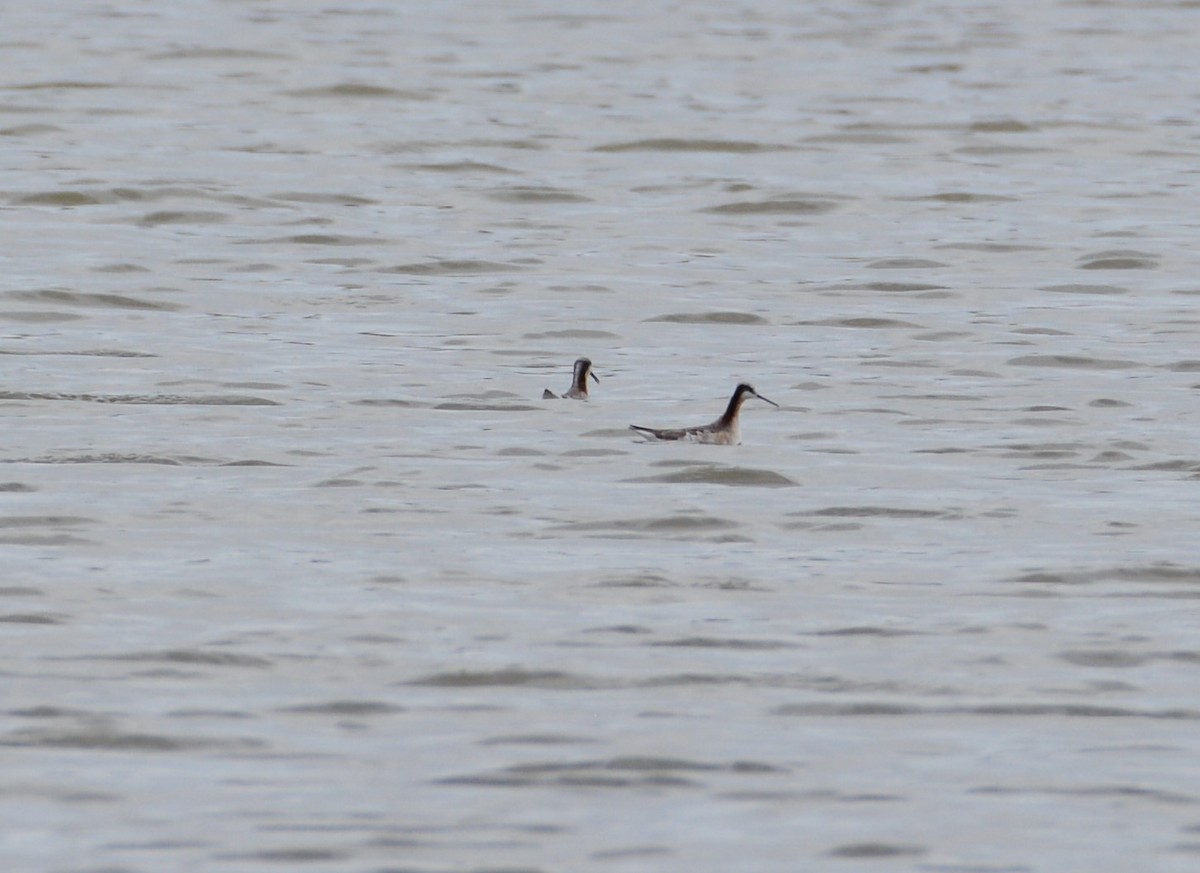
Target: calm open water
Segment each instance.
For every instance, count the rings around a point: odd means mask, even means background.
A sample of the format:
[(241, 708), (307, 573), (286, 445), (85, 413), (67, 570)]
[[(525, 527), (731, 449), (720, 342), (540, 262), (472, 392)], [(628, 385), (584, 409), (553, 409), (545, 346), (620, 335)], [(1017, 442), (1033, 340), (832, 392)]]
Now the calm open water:
[[(908, 870), (947, 873), (1193, 871), (1200, 862), (1200, 523), (1197, 46), (1196, 2), (661, 2), (127, 2), (79, 4), (5, 3), (0, 82), (0, 342), (4, 436), (0, 479), (0, 866), (9, 873), (308, 870), (417, 873)], [(625, 425), (697, 425), (715, 418), (740, 379), (782, 406), (746, 405), (741, 447), (641, 443)], [(588, 403), (540, 400), (543, 387), (563, 391), (581, 354), (601, 376)]]

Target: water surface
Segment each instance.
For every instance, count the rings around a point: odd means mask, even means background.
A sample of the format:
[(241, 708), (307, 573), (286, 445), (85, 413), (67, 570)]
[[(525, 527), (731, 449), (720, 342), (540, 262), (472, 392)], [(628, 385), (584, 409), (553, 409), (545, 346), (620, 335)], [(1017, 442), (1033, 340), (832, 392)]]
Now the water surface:
[[(512, 4), (225, 3), (9, 4), (0, 89), (5, 267), (0, 294), (0, 403), (6, 423), (0, 475), (0, 687), (0, 853), (6, 870), (639, 871), (685, 870), (1192, 871), (1200, 853), (1196, 504), (1195, 395), (1200, 386), (1194, 204), (1197, 138), (1190, 86), (1200, 9), (1189, 3), (615, 3), (583, 11), (534, 0)], [(641, 443), (625, 426), (702, 424), (717, 416), (740, 379), (782, 405), (748, 404), (739, 448)], [(540, 400), (543, 388), (563, 391), (581, 354), (602, 376), (588, 403)]]

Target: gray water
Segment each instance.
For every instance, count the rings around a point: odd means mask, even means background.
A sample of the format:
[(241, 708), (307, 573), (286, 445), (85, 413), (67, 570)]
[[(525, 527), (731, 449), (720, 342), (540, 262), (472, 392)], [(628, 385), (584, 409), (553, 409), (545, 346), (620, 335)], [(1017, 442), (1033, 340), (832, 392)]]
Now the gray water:
[[(1196, 49), (1200, 10), (1194, 2), (721, 2), (501, 3), (216, 2), (60, 4), (5, 3), (0, 96), (4, 462), (0, 472), (0, 857), (4, 871), (795, 871), (1193, 871), (1200, 862), (1200, 700), (1197, 393), (1200, 388)], [(781, 405), (747, 404), (740, 447), (644, 443), (626, 425), (697, 425), (715, 418), (740, 379)], [(602, 377), (589, 402), (541, 401), (542, 389), (564, 390), (581, 354)]]

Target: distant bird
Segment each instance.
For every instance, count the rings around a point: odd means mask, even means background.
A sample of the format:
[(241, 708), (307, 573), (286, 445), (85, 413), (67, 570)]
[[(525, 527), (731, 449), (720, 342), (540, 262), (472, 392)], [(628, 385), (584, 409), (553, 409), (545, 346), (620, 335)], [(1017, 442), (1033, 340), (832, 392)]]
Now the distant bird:
[(646, 434), (657, 440), (672, 441), (682, 440), (708, 444), (731, 445), (740, 443), (741, 439), (739, 420), (739, 413), (742, 405), (749, 396), (754, 396), (778, 408), (778, 404), (761, 395), (749, 383), (741, 383), (736, 388), (723, 415), (711, 424), (693, 427), (672, 429), (657, 429), (630, 424), (630, 429)]
[(572, 387), (560, 397), (548, 389), (544, 390), (542, 399), (588, 399), (588, 389), (587, 380), (589, 376), (598, 384), (598, 378), (592, 370), (592, 361), (584, 356), (575, 361), (574, 366)]

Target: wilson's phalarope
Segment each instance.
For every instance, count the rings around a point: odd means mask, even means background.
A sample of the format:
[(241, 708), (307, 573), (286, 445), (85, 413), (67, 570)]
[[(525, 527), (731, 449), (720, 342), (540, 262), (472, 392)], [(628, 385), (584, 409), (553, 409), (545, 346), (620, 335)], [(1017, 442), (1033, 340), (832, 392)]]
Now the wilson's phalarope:
[[(598, 383), (598, 378), (591, 369), (592, 361), (584, 356), (575, 361), (574, 366), (572, 387), (560, 397), (564, 399), (588, 399), (588, 390), (587, 379), (590, 375), (591, 379)], [(548, 389), (545, 389), (542, 395), (543, 399), (561, 399)]]
[(761, 395), (748, 383), (741, 383), (736, 388), (723, 415), (715, 421), (709, 424), (695, 427), (672, 429), (659, 429), (630, 425), (630, 429), (646, 434), (655, 439), (668, 441), (681, 440), (710, 444), (731, 445), (740, 443), (739, 410), (748, 396), (754, 396), (778, 408), (778, 404)]

